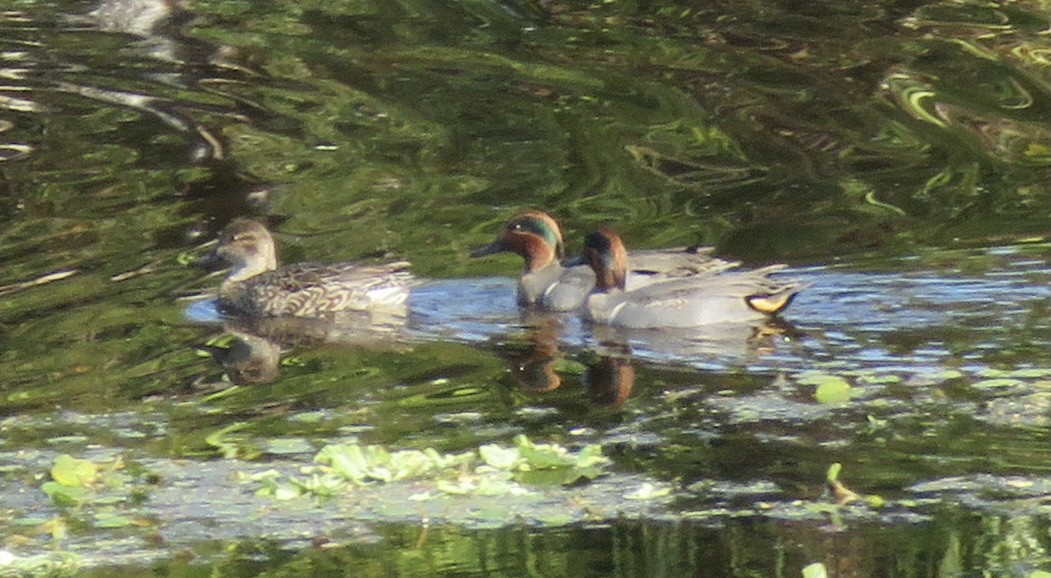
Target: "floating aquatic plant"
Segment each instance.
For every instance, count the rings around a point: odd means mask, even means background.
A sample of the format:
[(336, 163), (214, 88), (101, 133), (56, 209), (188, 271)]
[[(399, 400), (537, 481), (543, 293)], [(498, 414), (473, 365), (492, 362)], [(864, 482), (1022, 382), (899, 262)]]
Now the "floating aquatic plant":
[(41, 488), (52, 500), (56, 505), (69, 506), (80, 506), (87, 502), (98, 503), (112, 503), (112, 499), (99, 497), (99, 490), (110, 489), (121, 489), (130, 478), (123, 472), (124, 464), (120, 458), (108, 464), (100, 465), (88, 460), (76, 458), (66, 453), (57, 457), (50, 470), (51, 480), (42, 484)]
[(100, 463), (63, 454), (58, 456), (50, 469), (51, 480), (41, 484), (41, 490), (58, 506), (71, 507), (60, 515), (46, 520), (24, 519), (22, 525), (33, 525), (38, 533), (51, 535), (54, 540), (59, 541), (66, 537), (69, 518), (84, 516), (86, 508), (90, 508), (90, 515), (79, 520), (97, 528), (115, 528), (133, 525), (150, 525), (148, 521), (127, 517), (113, 512), (116, 506), (132, 501), (140, 490), (131, 484), (132, 476), (125, 472), (125, 462), (119, 457), (113, 461)]
[(826, 483), (834, 498), (837, 504), (844, 505), (859, 501), (864, 501), (869, 507), (876, 508), (882, 507), (885, 503), (882, 497), (874, 495), (862, 495), (846, 487), (839, 479), (839, 475), (842, 470), (842, 465), (838, 463), (833, 463), (829, 468), (826, 475)]
[(433, 479), (437, 490), (450, 494), (499, 495), (528, 492), (521, 484), (569, 484), (603, 475), (610, 459), (602, 455), (601, 446), (593, 444), (574, 452), (558, 444), (536, 444), (523, 435), (514, 437), (514, 445), (484, 444), (475, 451), (452, 454), (441, 453), (434, 449), (391, 451), (379, 445), (333, 444), (323, 447), (314, 458), (315, 466), (308, 466), (302, 470), (308, 477), (291, 477), (284, 482), (278, 472), (270, 471), (246, 477), (245, 481), (261, 483), (260, 494), (289, 499), (303, 495), (330, 496), (349, 487), (394, 482), (410, 479)]

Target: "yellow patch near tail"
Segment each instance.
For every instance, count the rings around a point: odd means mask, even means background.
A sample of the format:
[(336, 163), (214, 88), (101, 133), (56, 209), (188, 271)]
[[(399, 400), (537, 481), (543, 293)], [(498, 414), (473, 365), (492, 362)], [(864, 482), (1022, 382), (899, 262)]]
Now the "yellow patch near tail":
[(787, 307), (792, 301), (796, 294), (795, 292), (787, 291), (786, 292), (764, 295), (753, 295), (746, 297), (746, 303), (755, 310), (765, 314), (775, 314)]

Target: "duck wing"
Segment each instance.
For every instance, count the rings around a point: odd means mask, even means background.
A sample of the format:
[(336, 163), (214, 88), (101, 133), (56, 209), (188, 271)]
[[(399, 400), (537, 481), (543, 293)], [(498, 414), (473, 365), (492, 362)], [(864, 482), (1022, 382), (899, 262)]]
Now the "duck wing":
[(336, 311), (403, 308), (408, 296), (408, 288), (414, 280), (406, 261), (375, 265), (342, 263), (334, 264), (300, 263), (256, 276), (247, 287), (246, 298), (257, 305), (262, 315), (275, 316), (315, 317)]
[(752, 271), (730, 272), (672, 279), (646, 286), (623, 294), (623, 298), (611, 315), (611, 324), (627, 327), (685, 327), (730, 322), (743, 322), (761, 319), (784, 309), (805, 285), (793, 280), (771, 279), (768, 275), (784, 266), (774, 266)]
[(729, 261), (713, 256), (713, 247), (682, 247), (678, 248), (634, 251), (628, 255), (628, 264), (629, 278), (634, 276), (644, 280), (647, 276), (657, 279), (681, 277), (719, 273), (740, 265), (738, 261)]

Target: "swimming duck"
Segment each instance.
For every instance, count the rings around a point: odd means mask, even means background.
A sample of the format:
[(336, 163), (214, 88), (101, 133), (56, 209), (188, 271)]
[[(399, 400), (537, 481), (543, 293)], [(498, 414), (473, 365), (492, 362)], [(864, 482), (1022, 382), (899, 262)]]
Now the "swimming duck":
[(768, 275), (786, 266), (776, 265), (749, 271), (729, 271), (664, 280), (636, 289), (626, 288), (625, 279), (627, 252), (619, 235), (610, 228), (602, 228), (586, 235), (583, 258), (595, 272), (596, 285), (586, 304), (586, 315), (595, 322), (623, 328), (656, 328), (689, 327), (721, 323), (736, 323), (760, 320), (776, 314), (785, 309), (804, 286), (799, 281), (771, 279)]
[[(471, 253), (472, 258), (502, 252), (512, 252), (524, 257), (525, 267), (518, 283), (518, 300), (521, 305), (556, 311), (570, 311), (582, 306), (595, 285), (595, 274), (587, 264), (580, 262), (564, 262), (565, 252), (562, 233), (557, 221), (544, 211), (532, 210), (515, 215), (505, 226), (494, 242)], [(644, 251), (632, 255), (625, 283), (629, 290), (673, 278), (712, 273), (731, 268), (739, 264), (712, 257), (711, 248), (694, 247)]]
[(246, 219), (237, 219), (225, 227), (213, 256), (231, 264), (234, 268), (220, 286), (218, 304), (224, 312), (258, 318), (288, 316), (293, 317), (322, 318), (345, 312), (394, 315), (406, 315), (409, 290), (414, 278), (409, 271), (409, 262), (401, 261), (375, 265), (344, 263), (321, 264), (317, 263), (301, 263), (278, 268), (274, 241), (268, 230), (260, 223)]

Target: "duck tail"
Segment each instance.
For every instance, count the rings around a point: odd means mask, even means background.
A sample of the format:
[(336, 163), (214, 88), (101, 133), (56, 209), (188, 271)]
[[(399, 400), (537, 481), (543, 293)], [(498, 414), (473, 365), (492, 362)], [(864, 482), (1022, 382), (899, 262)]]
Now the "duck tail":
[(805, 285), (797, 283), (793, 283), (783, 286), (772, 288), (772, 290), (759, 293), (755, 293), (746, 297), (745, 300), (749, 307), (761, 313), (769, 315), (774, 315), (780, 312), (789, 306)]

